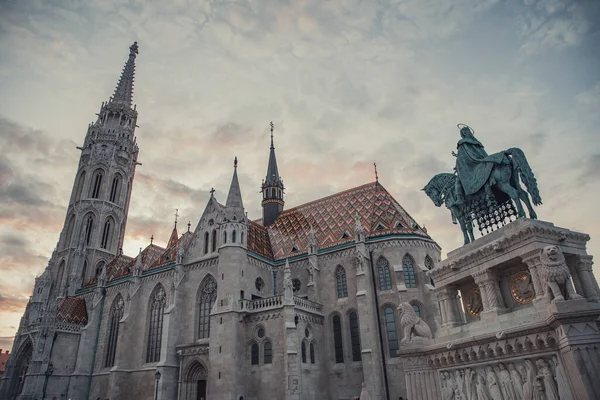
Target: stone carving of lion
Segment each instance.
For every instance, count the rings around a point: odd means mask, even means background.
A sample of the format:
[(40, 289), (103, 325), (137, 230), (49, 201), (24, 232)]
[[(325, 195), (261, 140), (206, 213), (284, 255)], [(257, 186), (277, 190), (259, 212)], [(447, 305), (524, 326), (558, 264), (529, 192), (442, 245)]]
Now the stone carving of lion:
[(418, 337), (428, 339), (432, 339), (432, 333), (428, 325), (421, 318), (417, 316), (412, 306), (409, 303), (405, 302), (399, 305), (397, 309), (399, 311), (400, 319), (400, 323), (403, 330), (404, 336), (401, 342), (409, 342), (414, 338)]
[(581, 296), (575, 293), (571, 282), (569, 269), (566, 264), (564, 256), (557, 246), (551, 245), (543, 248), (540, 255), (541, 261), (541, 265), (539, 269), (541, 282), (544, 286), (546, 300), (553, 302), (581, 298)]

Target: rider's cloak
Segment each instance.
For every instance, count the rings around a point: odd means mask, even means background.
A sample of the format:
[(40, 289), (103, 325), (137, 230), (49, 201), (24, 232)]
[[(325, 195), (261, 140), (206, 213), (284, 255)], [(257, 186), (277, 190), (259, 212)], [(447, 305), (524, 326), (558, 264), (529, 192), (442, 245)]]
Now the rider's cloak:
[(471, 195), (479, 191), (487, 181), (493, 168), (494, 164), (501, 164), (505, 156), (503, 152), (488, 155), (483, 146), (474, 136), (470, 135), (461, 139), (457, 145), (457, 150), (456, 169), (460, 181), (464, 190), (464, 195)]

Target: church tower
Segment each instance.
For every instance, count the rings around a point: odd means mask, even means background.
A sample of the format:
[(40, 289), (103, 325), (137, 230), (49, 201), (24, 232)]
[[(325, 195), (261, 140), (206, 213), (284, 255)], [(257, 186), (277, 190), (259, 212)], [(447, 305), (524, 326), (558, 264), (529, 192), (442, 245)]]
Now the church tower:
[(81, 151), (80, 159), (67, 211), (64, 226), (58, 243), (54, 262), (56, 269), (53, 273), (53, 297), (61, 297), (71, 295), (91, 278), (100, 274), (103, 268), (122, 248), (135, 169), (137, 164), (138, 148), (134, 134), (138, 113), (132, 103), (135, 67), (135, 60), (138, 53), (138, 46), (136, 41), (129, 49), (129, 55), (113, 95), (107, 102), (103, 102), (97, 115), (97, 120), (89, 125)]
[(261, 190), (263, 195), (262, 205), (263, 209), (263, 226), (267, 227), (275, 222), (280, 213), (283, 211), (284, 203), (283, 195), (284, 193), (284, 187), (283, 182), (280, 178), (276, 160), (273, 138), (273, 133), (274, 127), (273, 122), (270, 123), (271, 133), (271, 142), (270, 153), (266, 177), (262, 184)]

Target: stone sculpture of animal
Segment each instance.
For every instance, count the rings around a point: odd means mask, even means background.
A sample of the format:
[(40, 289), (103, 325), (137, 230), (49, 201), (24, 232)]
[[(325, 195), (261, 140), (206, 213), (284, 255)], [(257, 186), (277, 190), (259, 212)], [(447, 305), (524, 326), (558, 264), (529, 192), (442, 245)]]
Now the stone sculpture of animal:
[(400, 322), (404, 335), (402, 342), (411, 341), (414, 337), (419, 337), (428, 339), (432, 339), (432, 333), (428, 325), (418, 316), (416, 314), (413, 308), (409, 303), (406, 302), (399, 305), (398, 309), (400, 316)]
[(565, 260), (564, 256), (557, 246), (552, 245), (542, 248), (540, 256), (541, 260), (540, 273), (540, 277), (544, 287), (546, 300), (553, 302), (581, 298), (581, 296), (575, 293), (570, 278), (570, 272)]

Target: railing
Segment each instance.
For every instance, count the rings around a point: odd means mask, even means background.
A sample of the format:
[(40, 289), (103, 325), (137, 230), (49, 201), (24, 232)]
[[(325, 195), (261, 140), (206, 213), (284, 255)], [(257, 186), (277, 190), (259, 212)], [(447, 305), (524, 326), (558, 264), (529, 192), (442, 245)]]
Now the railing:
[(282, 307), (283, 303), (283, 296), (274, 296), (266, 298), (253, 300), (241, 300), (241, 309), (246, 310), (252, 312), (256, 311), (260, 311)]
[(306, 299), (294, 296), (294, 302), (297, 308), (298, 308), (302, 309), (306, 311), (320, 313), (323, 307), (323, 305)]

